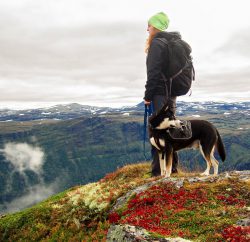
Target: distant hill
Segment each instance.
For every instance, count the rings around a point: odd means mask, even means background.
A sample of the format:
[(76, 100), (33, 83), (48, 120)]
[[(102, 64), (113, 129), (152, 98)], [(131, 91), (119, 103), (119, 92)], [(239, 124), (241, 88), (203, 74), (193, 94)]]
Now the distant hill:
[[(10, 122), (11, 121), (20, 121), (43, 120), (49, 119), (60, 120), (64, 120), (76, 118), (83, 116), (93, 116), (121, 113), (138, 113), (144, 112), (144, 104), (140, 103), (137, 105), (118, 108), (101, 107), (82, 105), (75, 103), (71, 103), (73, 104), (58, 105), (46, 108), (33, 109), (19, 110), (14, 110), (4, 109), (0, 110), (0, 121)], [(194, 115), (194, 117), (198, 115), (211, 114), (218, 114), (229, 115), (235, 113), (250, 114), (250, 102), (229, 103), (221, 102), (181, 102), (177, 102), (177, 115), (180, 116)]]
[[(121, 109), (114, 109), (102, 108), (98, 111), (93, 107), (88, 107), (76, 104), (60, 106), (56, 106), (46, 111), (52, 114), (46, 114), (44, 109), (33, 110), (26, 110), (30, 116), (25, 116), (25, 111), (2, 111), (1, 118), (16, 120), (17, 121), (0, 121), (0, 212), (13, 211), (29, 206), (51, 195), (64, 190), (75, 185), (97, 181), (107, 173), (111, 172), (124, 165), (144, 161), (143, 146), (143, 102), (134, 107), (125, 107)], [(227, 158), (225, 162), (220, 164), (219, 171), (250, 169), (250, 142), (249, 103), (238, 103), (234, 104), (222, 103), (180, 103), (178, 105), (180, 119), (204, 119), (209, 120), (217, 127), (221, 134), (227, 151)], [(205, 163), (197, 151), (180, 151), (180, 165), (183, 170), (190, 171), (204, 170)], [(146, 158), (150, 160), (150, 147), (147, 142), (146, 149)], [(47, 115), (46, 119), (39, 119), (40, 115)], [(11, 117), (4, 116), (13, 112)], [(61, 115), (61, 120), (55, 115)], [(87, 113), (83, 115), (84, 109)]]

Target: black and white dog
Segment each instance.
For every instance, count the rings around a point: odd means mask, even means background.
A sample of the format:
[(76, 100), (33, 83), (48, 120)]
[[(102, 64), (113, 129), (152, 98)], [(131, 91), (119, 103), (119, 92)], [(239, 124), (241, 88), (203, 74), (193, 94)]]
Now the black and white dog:
[(215, 148), (216, 148), (223, 162), (226, 158), (225, 149), (222, 140), (218, 131), (210, 122), (203, 120), (189, 120), (191, 124), (191, 136), (186, 139), (171, 139), (168, 134), (169, 129), (174, 127), (178, 128), (182, 128), (182, 121), (175, 119), (174, 113), (170, 109), (167, 104), (162, 107), (160, 111), (150, 116), (149, 121), (149, 135), (151, 144), (158, 150), (161, 170), (161, 175), (166, 177), (170, 177), (172, 168), (172, 152), (187, 148), (199, 148), (202, 155), (206, 161), (207, 167), (205, 171), (200, 175), (208, 176), (210, 171), (211, 165), (214, 170), (214, 175), (218, 175), (218, 166), (219, 162), (215, 159), (214, 154)]

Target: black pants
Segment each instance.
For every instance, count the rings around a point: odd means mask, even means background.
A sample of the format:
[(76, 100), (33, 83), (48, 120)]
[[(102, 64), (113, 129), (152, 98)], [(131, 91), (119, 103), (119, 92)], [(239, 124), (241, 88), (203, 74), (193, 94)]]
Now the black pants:
[[(157, 149), (153, 146), (152, 145), (152, 150), (151, 150), (153, 158), (152, 165), (151, 163), (152, 171), (152, 176), (157, 176), (161, 174), (159, 158)], [(162, 95), (155, 95), (153, 98), (153, 106), (154, 112), (155, 112), (161, 109), (161, 108), (167, 101), (167, 97)], [(178, 160), (178, 156), (177, 152), (174, 152), (173, 155), (172, 174), (177, 172)], [(174, 115), (176, 111), (176, 97), (171, 97), (169, 101), (170, 107), (174, 111)]]

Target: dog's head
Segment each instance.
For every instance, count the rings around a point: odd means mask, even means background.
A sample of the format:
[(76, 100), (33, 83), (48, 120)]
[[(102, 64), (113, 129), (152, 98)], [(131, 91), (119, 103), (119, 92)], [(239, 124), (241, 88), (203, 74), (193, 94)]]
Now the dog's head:
[(149, 118), (149, 123), (153, 129), (166, 129), (168, 128), (181, 127), (180, 120), (176, 120), (174, 113), (171, 108), (169, 108), (168, 104), (165, 104), (160, 110), (151, 116)]

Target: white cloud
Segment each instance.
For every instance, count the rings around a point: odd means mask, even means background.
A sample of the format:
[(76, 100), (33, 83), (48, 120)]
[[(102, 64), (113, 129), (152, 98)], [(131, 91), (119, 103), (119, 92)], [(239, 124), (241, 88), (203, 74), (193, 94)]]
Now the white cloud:
[[(18, 211), (22, 209), (33, 205), (50, 196), (54, 194), (58, 191), (59, 186), (60, 182), (58, 177), (52, 184), (45, 184), (43, 178), (43, 173), (42, 166), (44, 162), (44, 153), (40, 147), (27, 144), (28, 143), (6, 143), (3, 149), (0, 150), (8, 163), (9, 162), (15, 167), (9, 175), (8, 181), (5, 189), (11, 192), (13, 188), (12, 187), (14, 177), (14, 173), (18, 172), (24, 180), (25, 184), (24, 183), (25, 189), (23, 195), (7, 203), (0, 204), (1, 209), (3, 213), (10, 213)], [(29, 180), (26, 171), (30, 170), (36, 173), (38, 183), (35, 185), (30, 185)], [(32, 136), (31, 139), (35, 143), (36, 137)]]
[(6, 213), (11, 213), (19, 211), (25, 208), (33, 205), (45, 199), (54, 194), (58, 190), (58, 186), (56, 182), (54, 183), (49, 185), (41, 184), (33, 186), (28, 188), (28, 192), (27, 192), (22, 196), (16, 199), (15, 199), (8, 203), (3, 204), (2, 207), (4, 207), (3, 211), (1, 212)]
[(16, 171), (23, 174), (25, 170), (31, 170), (38, 174), (40, 174), (42, 170), (42, 166), (44, 162), (44, 154), (42, 150), (38, 147), (32, 146), (26, 143), (6, 143), (1, 151), (5, 157), (7, 161), (9, 161), (14, 167), (15, 171)]

